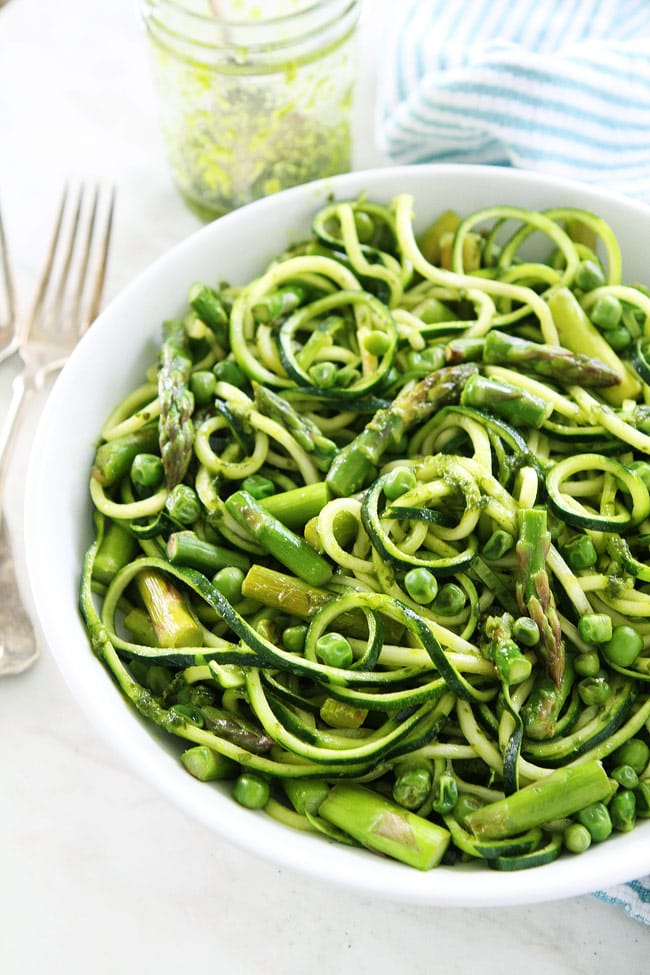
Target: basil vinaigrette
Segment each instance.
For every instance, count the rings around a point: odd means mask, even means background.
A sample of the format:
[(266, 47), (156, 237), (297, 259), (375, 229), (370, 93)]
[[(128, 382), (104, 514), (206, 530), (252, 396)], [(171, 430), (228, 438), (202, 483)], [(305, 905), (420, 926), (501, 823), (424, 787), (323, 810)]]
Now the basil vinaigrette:
[(202, 219), (209, 220), (261, 197), (318, 178), (334, 175), (350, 169), (351, 143), (350, 127), (355, 69), (354, 38), (359, 6), (358, 0), (272, 0), (263, 4), (242, 0), (142, 0), (142, 11), (149, 39), (154, 78), (160, 98), (161, 123), (174, 180), (187, 205)]

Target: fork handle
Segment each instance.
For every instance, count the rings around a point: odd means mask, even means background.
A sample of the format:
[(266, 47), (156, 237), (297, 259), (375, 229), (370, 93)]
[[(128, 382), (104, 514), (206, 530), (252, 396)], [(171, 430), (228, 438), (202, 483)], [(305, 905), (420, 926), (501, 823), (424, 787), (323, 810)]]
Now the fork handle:
[[(28, 399), (29, 394), (36, 388), (29, 380), (26, 369), (15, 377), (12, 383), (12, 393), (7, 414), (0, 433), (0, 503), (2, 498), (8, 464), (19, 425), (19, 420), (24, 406)], [(2, 515), (0, 506), (0, 520)]]

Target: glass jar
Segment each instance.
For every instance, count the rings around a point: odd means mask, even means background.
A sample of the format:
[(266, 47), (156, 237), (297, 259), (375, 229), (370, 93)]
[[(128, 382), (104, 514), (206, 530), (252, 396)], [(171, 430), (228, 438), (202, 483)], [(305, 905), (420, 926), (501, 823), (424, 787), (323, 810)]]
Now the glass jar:
[(351, 150), (351, 114), (356, 63), (355, 34), (361, 0), (139, 0), (150, 44), (155, 80), (160, 98), (162, 126), (174, 179), (187, 204), (203, 219), (210, 220), (253, 200), (297, 184), (349, 170)]

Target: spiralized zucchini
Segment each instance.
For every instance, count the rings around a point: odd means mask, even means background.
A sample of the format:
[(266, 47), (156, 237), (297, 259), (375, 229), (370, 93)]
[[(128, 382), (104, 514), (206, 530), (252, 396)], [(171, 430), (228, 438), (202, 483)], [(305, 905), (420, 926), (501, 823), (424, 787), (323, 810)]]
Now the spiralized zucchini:
[(186, 314), (165, 323), (159, 359), (105, 423), (89, 482), (98, 533), (84, 561), (80, 603), (93, 649), (142, 716), (181, 741), (184, 768), (201, 780), (231, 779), (235, 799), (293, 826), (389, 855), (420, 869), (472, 859), (503, 870), (531, 867), (583, 849), (650, 816), (650, 390), (644, 355), (650, 332), (650, 296), (644, 285), (625, 282), (615, 234), (597, 215), (564, 207), (543, 212), (498, 205), (460, 218), (448, 211), (417, 236), (411, 197), (404, 193), (387, 204), (363, 199), (330, 203), (314, 215), (311, 234), (243, 287), (191, 285)]

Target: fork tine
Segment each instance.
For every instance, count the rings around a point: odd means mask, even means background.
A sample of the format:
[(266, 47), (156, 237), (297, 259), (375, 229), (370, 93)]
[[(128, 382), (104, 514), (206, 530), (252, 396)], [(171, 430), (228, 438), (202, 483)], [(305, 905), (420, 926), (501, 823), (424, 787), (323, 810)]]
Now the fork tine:
[(67, 184), (64, 188), (55, 224), (45, 262), (30, 312), (24, 323), (21, 337), (21, 341), (26, 341), (43, 307), (59, 242), (69, 189)]
[(74, 328), (81, 334), (81, 305), (88, 268), (97, 212), (99, 197), (99, 187), (95, 186), (91, 212), (87, 222), (87, 226), (77, 276), (77, 282), (72, 301), (70, 318)]
[[(105, 282), (116, 195), (113, 186), (106, 206), (101, 205), (102, 191), (97, 183), (92, 191), (83, 183), (73, 193), (68, 185), (64, 189), (44, 267), (30, 315), (21, 336), (23, 342), (39, 337), (51, 343), (56, 341), (57, 335), (61, 341), (74, 344), (98, 315)], [(91, 261), (96, 253), (96, 266), (91, 268)]]
[(62, 313), (65, 295), (72, 265), (72, 261), (75, 250), (77, 234), (79, 228), (84, 192), (83, 183), (77, 191), (75, 204), (73, 206), (73, 212), (72, 221), (68, 231), (67, 245), (65, 249), (58, 281), (58, 285), (50, 313), (52, 319), (63, 323), (63, 317)]
[(100, 244), (95, 275), (95, 284), (85, 318), (80, 322), (79, 335), (83, 334), (96, 318), (99, 312), (105, 282), (111, 236), (113, 224), (115, 205), (115, 186), (111, 190), (104, 228), (104, 233)]

